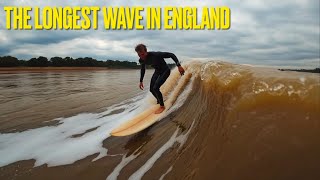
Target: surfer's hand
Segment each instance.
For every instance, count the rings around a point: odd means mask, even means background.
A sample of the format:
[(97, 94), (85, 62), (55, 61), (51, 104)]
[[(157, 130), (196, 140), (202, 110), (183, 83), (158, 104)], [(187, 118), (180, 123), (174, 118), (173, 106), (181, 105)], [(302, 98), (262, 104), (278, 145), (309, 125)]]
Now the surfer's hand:
[(184, 68), (182, 66), (178, 66), (178, 69), (182, 77), (182, 74), (183, 76), (185, 71)]
[(144, 88), (143, 81), (142, 83), (141, 81), (139, 87), (142, 91)]

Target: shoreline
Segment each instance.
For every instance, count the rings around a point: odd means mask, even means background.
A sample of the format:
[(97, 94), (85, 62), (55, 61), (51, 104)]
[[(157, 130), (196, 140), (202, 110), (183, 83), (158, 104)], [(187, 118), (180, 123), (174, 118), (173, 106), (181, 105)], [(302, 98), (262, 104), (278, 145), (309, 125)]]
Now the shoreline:
[(32, 72), (48, 72), (55, 71), (53, 72), (66, 71), (97, 71), (112, 70), (131, 69), (129, 68), (117, 68), (99, 67), (0, 67), (0, 74), (3, 73), (13, 73)]

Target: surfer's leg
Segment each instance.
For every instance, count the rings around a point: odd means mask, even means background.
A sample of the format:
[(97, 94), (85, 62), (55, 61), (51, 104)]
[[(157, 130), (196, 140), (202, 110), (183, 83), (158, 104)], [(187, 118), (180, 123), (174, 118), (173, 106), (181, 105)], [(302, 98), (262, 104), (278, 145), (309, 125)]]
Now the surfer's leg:
[(153, 87), (154, 87), (157, 80), (160, 75), (161, 74), (159, 74), (156, 72), (155, 71), (151, 79), (150, 86), (150, 91), (157, 100), (158, 105), (160, 103), (157, 96), (156, 92), (155, 92)]
[(163, 97), (161, 91), (160, 93), (160, 88), (169, 76), (170, 74), (170, 69), (166, 70), (164, 73), (163, 72), (160, 76), (156, 81), (153, 87), (153, 90), (158, 98), (160, 105), (160, 106), (164, 106)]

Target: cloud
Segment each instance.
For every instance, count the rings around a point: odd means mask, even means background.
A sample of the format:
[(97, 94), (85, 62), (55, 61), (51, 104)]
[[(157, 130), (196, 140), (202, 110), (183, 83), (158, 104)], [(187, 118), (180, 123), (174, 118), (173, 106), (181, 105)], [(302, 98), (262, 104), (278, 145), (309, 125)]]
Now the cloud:
[(21, 45), (17, 45), (16, 48), (11, 51), (12, 54), (21, 55), (25, 55), (29, 57), (36, 56), (41, 56), (52, 57), (56, 56), (65, 57), (70, 56), (75, 58), (80, 57), (92, 57), (103, 60), (107, 60), (108, 58), (113, 59), (119, 59), (123, 53), (122, 58), (129, 58), (124, 54), (132, 54), (132, 52), (130, 53), (124, 44), (126, 42), (118, 41), (112, 41), (102, 40), (98, 38), (93, 38), (87, 36), (83, 37), (75, 38), (71, 40), (61, 41), (57, 43), (52, 43), (47, 45), (31, 44)]
[[(197, 1), (192, 0), (180, 1), (165, 0), (161, 1), (128, 0), (119, 1), (103, 0), (91, 2), (81, 0), (67, 1), (49, 1), (13, 0), (11, 1), (0, 2), (0, 6), (37, 6), (41, 7), (48, 6), (132, 6), (161, 6), (189, 6), (201, 8), (205, 6), (228, 6), (231, 10), (231, 27), (228, 31), (206, 30), (109, 30), (103, 30), (103, 18), (100, 13), (98, 30), (66, 31), (53, 30), (49, 31), (21, 31), (5, 30), (4, 25), (0, 25), (0, 55), (11, 55), (21, 58), (28, 58), (38, 56), (44, 56), (51, 57), (56, 56), (91, 57), (103, 60), (109, 59), (115, 59), (135, 61), (137, 57), (134, 51), (134, 46), (139, 43), (145, 43), (151, 51), (170, 51), (176, 54), (180, 60), (185, 60), (195, 58), (219, 58), (238, 63), (273, 65), (299, 65), (319, 66), (320, 57), (319, 52), (319, 1), (309, 0), (281, 1), (275, 0), (265, 1), (261, 0), (253, 1), (246, 0), (241, 2), (228, 0), (211, 1), (207, 0)], [(5, 20), (5, 14), (0, 10), (0, 19)]]

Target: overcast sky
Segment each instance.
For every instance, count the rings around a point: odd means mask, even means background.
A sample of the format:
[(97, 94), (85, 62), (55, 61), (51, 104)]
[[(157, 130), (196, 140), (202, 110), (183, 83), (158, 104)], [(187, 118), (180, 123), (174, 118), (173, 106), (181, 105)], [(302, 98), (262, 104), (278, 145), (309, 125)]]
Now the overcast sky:
[[(226, 0), (100, 0), (0, 0), (0, 56), (9, 55), (28, 60), (32, 57), (45, 56), (49, 58), (56, 56), (65, 57), (92, 57), (99, 60), (114, 59), (134, 61), (138, 59), (133, 47), (139, 43), (145, 43), (150, 51), (167, 51), (175, 53), (181, 62), (193, 59), (213, 59), (242, 64), (253, 64), (277, 66), (320, 67), (319, 50), (319, 0), (246, 0), (240, 1)], [(152, 6), (156, 7), (173, 6), (194, 6), (200, 9), (204, 6), (228, 6), (231, 10), (231, 28), (225, 31), (213, 30), (107, 30), (103, 29), (103, 18), (99, 16), (99, 30), (73, 30), (69, 31), (51, 30), (38, 31), (34, 30), (5, 30), (5, 17), (4, 6), (37, 6), (41, 7), (48, 6), (77, 6), (141, 6), (145, 7)]]

